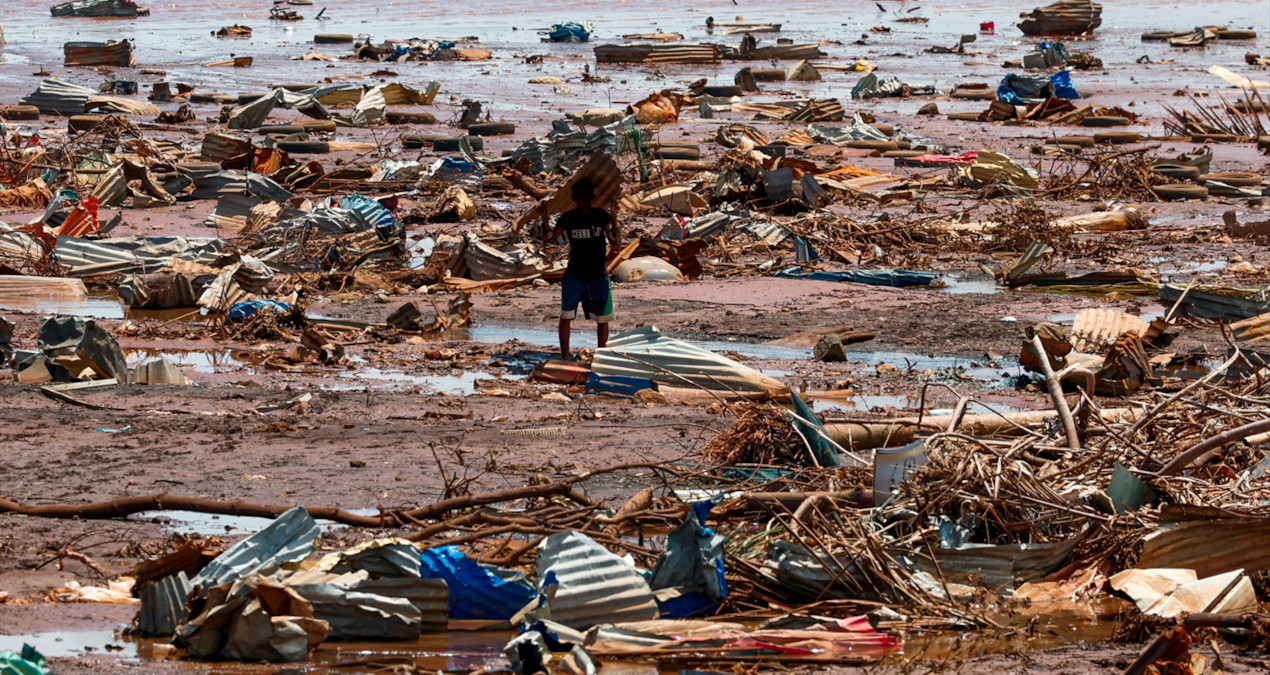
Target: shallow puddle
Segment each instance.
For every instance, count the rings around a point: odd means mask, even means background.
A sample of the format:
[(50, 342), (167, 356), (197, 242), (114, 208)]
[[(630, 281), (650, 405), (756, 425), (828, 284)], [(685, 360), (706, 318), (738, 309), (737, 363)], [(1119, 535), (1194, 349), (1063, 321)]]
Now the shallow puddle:
[(994, 280), (987, 279), (969, 280), (963, 280), (956, 276), (950, 275), (941, 278), (948, 285), (936, 291), (947, 294), (999, 294), (1005, 292)]
[[(222, 515), (180, 510), (165, 510), (140, 512), (129, 517), (128, 521), (161, 522), (167, 530), (182, 533), (194, 533), (202, 535), (245, 535), (257, 533), (275, 521), (270, 518), (236, 515)], [(317, 525), (330, 529), (340, 529), (348, 526), (323, 519), (316, 519)], [(349, 513), (360, 515), (375, 515), (380, 512), (372, 507), (359, 509), (347, 509)]]
[(887, 351), (867, 352), (853, 352), (848, 349), (848, 362), (861, 362), (874, 366), (884, 363), (896, 367), (902, 372), (910, 368), (915, 371), (938, 370), (956, 368), (964, 369), (964, 374), (972, 379), (991, 381), (1000, 379), (1005, 376), (1020, 371), (1016, 359), (1000, 359), (996, 360), (1000, 367), (991, 367), (971, 364), (984, 361), (962, 357), (928, 356), (911, 353)]
[(216, 318), (199, 315), (197, 308), (184, 308), (149, 310), (138, 310), (129, 308), (120, 303), (116, 291), (95, 290), (90, 290), (86, 299), (70, 299), (54, 296), (36, 298), (28, 297), (0, 296), (0, 310), (18, 311), (39, 315), (64, 315), (95, 319), (130, 319), (134, 320), (169, 321), (180, 319), (189, 322), (211, 322)]
[[(847, 398), (835, 399), (818, 399), (812, 402), (813, 410), (818, 413), (849, 412), (867, 412), (874, 409), (894, 408), (900, 410), (916, 410), (921, 403), (921, 395), (858, 395)], [(967, 408), (967, 413), (987, 413), (991, 410), (1002, 413), (1026, 412), (1032, 408), (993, 403), (986, 405), (971, 400)], [(947, 415), (952, 413), (957, 402), (952, 400), (937, 400), (928, 397), (925, 403), (927, 415)]]

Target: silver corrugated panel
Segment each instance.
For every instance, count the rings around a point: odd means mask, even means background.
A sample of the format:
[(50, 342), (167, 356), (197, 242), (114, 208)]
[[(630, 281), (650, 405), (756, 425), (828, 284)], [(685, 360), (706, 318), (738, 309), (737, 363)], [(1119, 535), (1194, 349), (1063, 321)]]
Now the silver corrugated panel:
[(250, 140), (242, 137), (218, 133), (209, 133), (204, 136), (200, 153), (200, 160), (221, 164), (232, 158), (251, 152), (254, 147)]
[(252, 208), (260, 204), (260, 200), (246, 195), (236, 194), (227, 194), (218, 198), (215, 210), (209, 215), (204, 224), (209, 227), (237, 231), (246, 226)]
[(58, 238), (55, 254), (60, 264), (74, 274), (81, 268), (110, 264), (117, 266), (121, 269), (141, 271), (144, 264), (130, 251), (91, 240), (63, 236)]
[(314, 96), (289, 91), (285, 89), (277, 88), (253, 102), (233, 110), (227, 126), (232, 129), (254, 129), (260, 127), (274, 108), (279, 106), (289, 109), (295, 109), (308, 116), (317, 119), (329, 119), (329, 114)]
[(1201, 318), (1227, 321), (1250, 318), (1270, 312), (1270, 295), (1264, 291), (1254, 294), (1249, 298), (1240, 297), (1209, 292), (1194, 288), (1189, 291), (1184, 287), (1164, 283), (1159, 289), (1159, 296), (1163, 304), (1172, 305), (1180, 301), (1189, 313)]
[(37, 106), (42, 114), (68, 116), (83, 114), (87, 100), (97, 94), (96, 90), (65, 80), (49, 78), (41, 82), (35, 91), (19, 100), (22, 105)]
[(759, 47), (750, 52), (744, 54), (738, 53), (725, 53), (723, 57), (733, 60), (812, 60), (824, 57), (818, 45), (810, 44), (784, 45), (774, 45)]
[(933, 565), (925, 556), (913, 556), (913, 566), (938, 577), (955, 573), (979, 577), (991, 588), (998, 591), (1012, 588), (1027, 581), (1040, 577), (1060, 567), (1070, 554), (1085, 536), (1083, 532), (1066, 541), (1057, 543), (994, 545), (971, 544), (958, 549), (935, 548), (931, 552), (938, 558)]
[(721, 61), (723, 57), (722, 51), (718, 45), (685, 43), (669, 45), (665, 44), (599, 45), (594, 48), (597, 63), (716, 63)]
[(524, 243), (508, 250), (500, 250), (481, 242), (473, 232), (467, 232), (466, 261), (471, 278), (475, 281), (521, 278), (537, 274), (545, 270), (547, 266), (546, 261)]
[(788, 386), (760, 372), (712, 352), (666, 336), (653, 326), (645, 326), (619, 335), (610, 340), (606, 348), (596, 350), (592, 369), (596, 374), (643, 378), (674, 387), (703, 387), (710, 390), (723, 390), (783, 393), (789, 390)]
[(231, 547), (213, 560), (190, 581), (205, 590), (238, 579), (271, 565), (302, 560), (312, 552), (316, 541), (320, 536), (320, 527), (303, 507), (295, 507), (283, 513), (266, 528)]
[(540, 585), (545, 585), (553, 578), (558, 585), (553, 594), (548, 588), (540, 588), (540, 593), (547, 596), (551, 620), (579, 630), (585, 630), (602, 623), (616, 623), (654, 619), (658, 613), (655, 599), (645, 579), (621, 558), (580, 532), (570, 531), (553, 534), (546, 538), (539, 547), (536, 560), (537, 577)]
[(348, 588), (334, 584), (309, 584), (289, 586), (312, 604), (315, 618), (330, 623), (330, 631), (326, 638), (334, 640), (370, 639), (401, 640), (416, 640), (421, 632), (421, 614), (409, 599), (385, 596)]
[(173, 635), (177, 626), (185, 621), (187, 599), (192, 587), (184, 572), (179, 573), (143, 585), (139, 590), (141, 603), (137, 618), (137, 628), (141, 635), (151, 637), (169, 637)]
[[(357, 584), (354, 588), (358, 591), (382, 596), (407, 599), (419, 610), (421, 618), (421, 631), (426, 633), (445, 632), (448, 626), (448, 588), (445, 580), (439, 579), (406, 578), (388, 578), (370, 579)], [(416, 548), (415, 562), (418, 569), (418, 557)]]
[(38, 300), (52, 298), (73, 301), (87, 299), (87, 289), (80, 279), (56, 277), (41, 277), (14, 275), (0, 275), (0, 296), (10, 300)]
[(119, 164), (108, 169), (106, 173), (101, 176), (92, 194), (98, 198), (99, 206), (104, 207), (116, 206), (124, 201), (128, 195), (124, 166)]

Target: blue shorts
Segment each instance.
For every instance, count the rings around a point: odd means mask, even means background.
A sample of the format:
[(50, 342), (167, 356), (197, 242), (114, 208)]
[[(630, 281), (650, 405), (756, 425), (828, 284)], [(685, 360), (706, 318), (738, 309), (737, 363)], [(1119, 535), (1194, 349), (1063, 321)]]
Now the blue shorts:
[(594, 318), (598, 323), (607, 323), (611, 320), (613, 312), (612, 296), (610, 290), (609, 278), (607, 274), (593, 281), (583, 281), (566, 271), (561, 282), (562, 301), (560, 318), (570, 320), (575, 318), (578, 305), (581, 304), (586, 319)]

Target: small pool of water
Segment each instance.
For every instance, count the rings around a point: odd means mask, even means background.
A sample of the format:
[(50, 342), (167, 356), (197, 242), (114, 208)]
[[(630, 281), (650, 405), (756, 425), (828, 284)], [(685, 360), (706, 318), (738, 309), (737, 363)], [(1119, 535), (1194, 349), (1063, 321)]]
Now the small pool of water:
[[(180, 510), (142, 511), (129, 517), (129, 520), (137, 521), (166, 520), (164, 527), (174, 532), (207, 535), (246, 535), (258, 532), (274, 522), (272, 518), (236, 515), (222, 515)], [(316, 523), (325, 528), (339, 529), (347, 526), (329, 520), (317, 519)], [(360, 509), (346, 509), (351, 513), (358, 515), (375, 515), (380, 512), (372, 507)]]

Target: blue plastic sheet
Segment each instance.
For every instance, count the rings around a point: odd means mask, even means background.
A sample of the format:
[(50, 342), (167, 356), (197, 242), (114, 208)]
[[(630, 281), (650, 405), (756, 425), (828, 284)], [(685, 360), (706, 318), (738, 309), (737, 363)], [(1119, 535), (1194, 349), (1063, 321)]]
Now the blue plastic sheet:
[(1048, 77), (1042, 74), (1032, 75), (1007, 74), (997, 88), (997, 100), (1012, 105), (1025, 105), (1025, 99), (1050, 98), (1077, 99), (1081, 96), (1072, 83), (1069, 70), (1061, 70)]
[(272, 308), (275, 313), (281, 314), (290, 311), (290, 305), (279, 301), (263, 299), (233, 303), (227, 312), (226, 319), (228, 323), (240, 322), (254, 316), (257, 312), (266, 307)]
[(357, 211), (368, 222), (377, 229), (388, 229), (398, 225), (398, 221), (394, 214), (376, 200), (355, 193), (343, 197), (340, 203), (341, 208)]
[(901, 270), (869, 270), (805, 272), (796, 266), (776, 272), (776, 277), (812, 280), (862, 283), (871, 285), (899, 287), (929, 286), (939, 275), (930, 272)]
[(548, 35), (548, 40), (552, 42), (563, 43), (584, 43), (589, 41), (590, 34), (582, 25), (572, 22), (553, 25)]
[(1051, 80), (1054, 86), (1056, 98), (1065, 99), (1079, 99), (1081, 96), (1072, 83), (1070, 72), (1069, 70), (1062, 70), (1051, 75)]
[(728, 593), (725, 577), (724, 554), (723, 548), (726, 538), (705, 527), (705, 520), (715, 504), (712, 499), (694, 504), (682, 523), (669, 536), (648, 584), (654, 591), (673, 588), (679, 591), (678, 596), (658, 599), (659, 608), (663, 616), (674, 618), (698, 617), (714, 614)]
[(591, 394), (600, 394), (617, 397), (632, 397), (636, 392), (646, 389), (654, 389), (653, 383), (650, 379), (620, 376), (606, 376), (590, 373), (587, 378), (586, 393)]
[(421, 573), (422, 578), (445, 580), (448, 586), (448, 617), (455, 619), (508, 620), (534, 598), (534, 589), (527, 583), (505, 578), (466, 556), (454, 545), (422, 550)]

